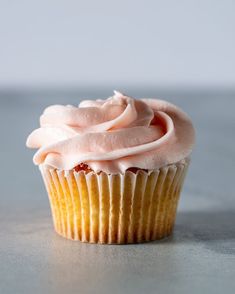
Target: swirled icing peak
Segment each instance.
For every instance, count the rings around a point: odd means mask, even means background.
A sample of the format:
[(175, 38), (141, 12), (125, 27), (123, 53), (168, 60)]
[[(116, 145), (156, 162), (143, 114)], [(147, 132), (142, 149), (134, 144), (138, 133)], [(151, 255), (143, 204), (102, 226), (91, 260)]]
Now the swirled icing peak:
[(180, 109), (172, 104), (162, 100), (154, 99), (141, 99), (137, 100), (115, 91), (113, 96), (105, 100), (86, 100), (80, 103), (78, 107), (67, 105), (54, 105), (46, 108), (40, 118), (40, 127), (32, 132), (27, 139), (26, 145), (31, 148), (39, 148), (34, 156), (33, 160), (36, 165), (42, 164), (46, 164), (55, 168), (66, 170), (74, 169), (77, 165), (84, 163), (96, 172), (101, 171), (109, 173), (124, 173), (126, 169), (133, 167), (143, 169), (155, 169), (170, 164), (175, 163), (189, 156), (192, 150), (194, 142), (194, 129), (188, 116)]

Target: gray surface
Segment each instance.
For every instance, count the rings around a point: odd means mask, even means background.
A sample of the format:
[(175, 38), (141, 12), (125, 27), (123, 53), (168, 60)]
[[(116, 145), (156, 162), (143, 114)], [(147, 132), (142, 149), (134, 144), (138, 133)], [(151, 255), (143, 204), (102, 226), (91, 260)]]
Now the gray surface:
[(39, 114), (46, 105), (57, 102), (77, 103), (77, 97), (83, 97), (85, 92), (90, 97), (110, 95), (110, 91), (96, 91), (91, 90), (63, 92), (10, 92), (0, 94), (0, 118), (1, 148), (0, 158), (1, 166), (0, 173), (1, 185), (0, 208), (0, 293), (6, 294), (13, 293), (129, 293), (235, 293), (235, 207), (234, 176), (235, 150), (235, 92), (169, 92), (162, 90), (134, 91), (123, 89), (132, 95), (159, 96), (174, 102), (181, 106), (191, 115), (197, 130), (197, 142), (191, 166), (182, 195), (174, 236), (166, 240), (140, 245), (115, 246), (91, 245), (66, 240), (56, 235), (53, 230), (47, 198), (39, 172), (31, 163), (33, 152), (24, 147), (26, 135), (36, 127)]

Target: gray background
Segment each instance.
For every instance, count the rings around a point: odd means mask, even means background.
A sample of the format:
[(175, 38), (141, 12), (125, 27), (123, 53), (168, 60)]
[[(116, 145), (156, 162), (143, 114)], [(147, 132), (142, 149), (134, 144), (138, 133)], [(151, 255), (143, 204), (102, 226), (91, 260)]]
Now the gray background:
[[(0, 0), (0, 185), (0, 294), (64, 293), (235, 293), (235, 194), (234, 190), (235, 138), (235, 34), (235, 0), (166, 0), (162, 1), (152, 0), (139, 1), (129, 0), (110, 1), (48, 0), (35, 1)], [(26, 149), (25, 142), (28, 134), (38, 126), (38, 119), (44, 108), (52, 103), (78, 104), (82, 98), (104, 98), (111, 95), (113, 88), (135, 97), (156, 97), (168, 100), (182, 107), (191, 116), (196, 128), (197, 140), (189, 172), (181, 198), (174, 235), (168, 239), (147, 244), (120, 246), (106, 246), (85, 244), (69, 241), (57, 236), (53, 229), (47, 196), (38, 169), (31, 163), (34, 151)]]
[(230, 87), (235, 84), (235, 56), (234, 52), (235, 44), (235, 0), (121, 0), (117, 1), (103, 0), (96, 1), (92, 0), (42, 0), (38, 1), (26, 0), (0, 0), (0, 86), (43, 86), (58, 85), (82, 87), (93, 85), (110, 85), (115, 88), (125, 85), (133, 84), (164, 87), (213, 86)]

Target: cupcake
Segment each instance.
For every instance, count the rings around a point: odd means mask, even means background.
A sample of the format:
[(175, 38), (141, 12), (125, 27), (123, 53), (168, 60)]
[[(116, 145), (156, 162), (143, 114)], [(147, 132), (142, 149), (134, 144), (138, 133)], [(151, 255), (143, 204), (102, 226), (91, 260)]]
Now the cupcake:
[(162, 100), (154, 99), (141, 99), (137, 100), (115, 91), (113, 96), (105, 100), (86, 100), (80, 103), (78, 107), (67, 105), (54, 105), (45, 109), (40, 119), (41, 127), (33, 131), (29, 136), (26, 143), (29, 148), (39, 148), (33, 158), (34, 163), (39, 166), (49, 198), (55, 231), (63, 237), (84, 242), (110, 244), (138, 243), (161, 239), (171, 234), (174, 226), (178, 201), (188, 166), (194, 141), (194, 129), (188, 116), (180, 109), (172, 104)]

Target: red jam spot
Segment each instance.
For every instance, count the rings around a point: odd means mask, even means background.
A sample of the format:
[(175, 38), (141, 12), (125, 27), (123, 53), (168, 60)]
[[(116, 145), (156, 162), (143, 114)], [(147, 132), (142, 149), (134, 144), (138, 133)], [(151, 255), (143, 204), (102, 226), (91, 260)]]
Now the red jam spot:
[(87, 173), (92, 171), (92, 169), (86, 164), (82, 163), (78, 165), (73, 169), (77, 172), (82, 171), (88, 172)]

